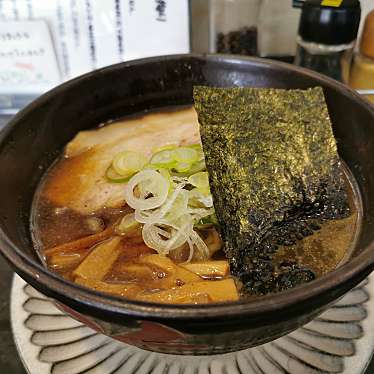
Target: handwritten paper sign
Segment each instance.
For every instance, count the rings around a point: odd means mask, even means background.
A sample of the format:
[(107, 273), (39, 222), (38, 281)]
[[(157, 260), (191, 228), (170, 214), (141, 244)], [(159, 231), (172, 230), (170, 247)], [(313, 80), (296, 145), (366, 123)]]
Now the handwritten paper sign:
[(48, 27), (44, 21), (25, 21), (21, 22), (0, 22), (0, 89), (1, 93), (8, 93), (12, 94), (21, 93), (25, 94), (45, 91), (59, 83), (61, 79), (53, 46)]
[[(45, 1), (35, 0), (0, 0), (0, 31), (3, 36), (12, 28), (13, 32), (23, 36), (19, 40), (5, 41), (9, 47), (4, 48), (4, 44), (1, 40), (1, 51), (9, 56), (0, 61), (0, 93), (5, 87), (25, 92), (33, 88), (41, 92), (63, 81), (94, 69), (123, 61), (150, 56), (190, 52), (189, 27), (189, 7), (188, 0), (52, 0)], [(24, 54), (22, 58), (10, 53), (17, 43)], [(22, 84), (16, 87), (17, 78)], [(56, 54), (58, 69), (55, 61), (54, 54)], [(9, 84), (3, 85), (7, 78)], [(11, 81), (10, 75), (14, 75)]]

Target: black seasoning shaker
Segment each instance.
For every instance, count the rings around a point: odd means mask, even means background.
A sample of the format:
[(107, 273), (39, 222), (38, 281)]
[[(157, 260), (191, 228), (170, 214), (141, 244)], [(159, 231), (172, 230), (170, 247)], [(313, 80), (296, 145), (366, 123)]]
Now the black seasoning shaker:
[(254, 56), (258, 55), (258, 35), (257, 26), (261, 0), (210, 0), (209, 5), (209, 16), (210, 52), (215, 53), (222, 53)]
[(295, 59), (295, 64), (314, 70), (329, 76), (337, 80), (342, 81), (345, 62), (352, 55), (357, 36), (361, 14), (361, 9), (359, 0), (306, 0), (302, 5), (302, 9), (297, 40), (298, 47)]

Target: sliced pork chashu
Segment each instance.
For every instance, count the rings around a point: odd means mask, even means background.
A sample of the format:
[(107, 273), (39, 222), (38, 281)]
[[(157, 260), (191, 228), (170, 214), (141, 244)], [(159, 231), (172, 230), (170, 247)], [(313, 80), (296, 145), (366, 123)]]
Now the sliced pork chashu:
[(121, 151), (128, 150), (140, 152), (150, 158), (153, 149), (169, 144), (184, 145), (199, 143), (200, 139), (196, 111), (192, 108), (171, 112), (161, 112), (116, 122), (98, 129), (80, 132), (65, 148), (64, 156), (68, 159), (58, 167), (54, 169), (46, 182), (43, 194), (52, 204), (63, 207), (67, 207), (83, 214), (88, 214), (105, 207), (121, 207), (124, 203), (124, 184), (111, 183), (106, 180), (105, 173), (115, 155)]

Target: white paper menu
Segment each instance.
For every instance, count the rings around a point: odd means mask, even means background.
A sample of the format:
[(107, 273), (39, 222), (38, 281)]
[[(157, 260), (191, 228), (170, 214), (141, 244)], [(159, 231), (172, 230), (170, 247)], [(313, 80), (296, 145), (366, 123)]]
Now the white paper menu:
[[(16, 92), (28, 92), (33, 89), (41, 92), (63, 81), (91, 70), (122, 61), (151, 56), (190, 52), (189, 27), (189, 7), (188, 0), (0, 0), (0, 35), (18, 29), (28, 33), (32, 36), (23, 42), (22, 49), (41, 44), (45, 50), (45, 54), (41, 59), (32, 58), (32, 63), (36, 70), (41, 68), (44, 80), (37, 82), (29, 75), (18, 87), (12, 86)], [(0, 60), (0, 78), (4, 68), (11, 63), (9, 59), (5, 62)], [(0, 38), (0, 52), (7, 48)], [(55, 52), (58, 66), (53, 61)], [(0, 92), (4, 92), (2, 85), (0, 83)]]
[(48, 28), (45, 22), (41, 21), (35, 21), (13, 22), (0, 22), (0, 92), (4, 94), (15, 94), (19, 93), (28, 94), (36, 92), (43, 92), (56, 85), (61, 81), (61, 78), (56, 59), (52, 42)]

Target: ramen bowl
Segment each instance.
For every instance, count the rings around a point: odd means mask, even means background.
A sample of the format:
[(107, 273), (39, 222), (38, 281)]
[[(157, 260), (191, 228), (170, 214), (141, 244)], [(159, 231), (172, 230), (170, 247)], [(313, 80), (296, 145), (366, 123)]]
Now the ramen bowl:
[[(60, 86), (40, 97), (16, 116), (0, 135), (0, 250), (7, 261), (23, 279), (44, 294), (52, 298), (70, 315), (96, 330), (113, 338), (152, 351), (181, 354), (214, 354), (248, 348), (273, 340), (309, 322), (368, 276), (374, 265), (374, 110), (370, 103), (342, 84), (307, 70), (281, 63), (263, 60), (216, 55), (180, 55), (145, 59), (110, 66), (79, 77)], [(177, 105), (192, 103), (192, 87), (197, 84), (223, 87), (240, 86), (303, 89), (316, 86), (323, 86), (340, 155), (354, 176), (361, 199), (361, 224), (350, 259), (335, 270), (311, 282), (281, 293), (232, 303), (203, 305), (167, 305), (128, 300), (94, 291), (65, 280), (42, 265), (33, 247), (30, 232), (30, 212), (33, 196), (43, 174), (78, 131), (93, 128), (99, 124), (131, 114)]]

